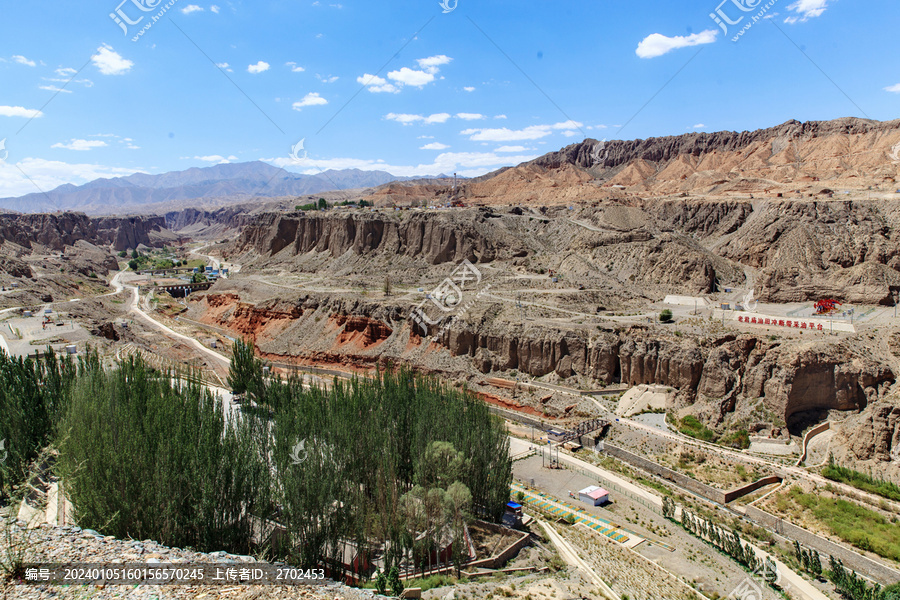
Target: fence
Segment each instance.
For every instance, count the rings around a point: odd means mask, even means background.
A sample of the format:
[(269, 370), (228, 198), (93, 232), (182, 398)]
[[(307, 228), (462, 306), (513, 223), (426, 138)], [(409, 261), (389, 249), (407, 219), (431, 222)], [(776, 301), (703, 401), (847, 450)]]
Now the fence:
[(631, 501), (638, 503), (657, 514), (662, 515), (661, 507), (645, 498), (635, 494), (625, 489), (613, 482), (597, 474), (564, 462), (563, 466), (567, 469), (580, 474), (588, 478), (596, 480), (600, 483), (603, 488), (627, 497)]

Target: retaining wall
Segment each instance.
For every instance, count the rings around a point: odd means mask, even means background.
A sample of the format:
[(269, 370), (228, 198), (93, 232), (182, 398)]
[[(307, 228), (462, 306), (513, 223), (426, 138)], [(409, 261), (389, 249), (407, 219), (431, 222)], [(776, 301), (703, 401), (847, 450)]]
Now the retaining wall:
[[(827, 556), (833, 556), (842, 560), (846, 567), (884, 585), (888, 585), (900, 582), (900, 572), (822, 537), (783, 520), (750, 504), (746, 509), (746, 516), (773, 529), (778, 533), (790, 539), (794, 540)], [(827, 564), (827, 559), (823, 561), (823, 564)]]
[(605, 450), (611, 455), (646, 471), (673, 482), (677, 485), (713, 502), (724, 505), (768, 485), (782, 482), (782, 477), (778, 475), (768, 476), (740, 487), (727, 491), (721, 490), (700, 482), (694, 479), (608, 443), (604, 443)]
[(825, 422), (809, 430), (804, 437), (802, 449), (802, 453), (795, 466), (801, 466), (805, 461), (807, 457), (809, 441), (814, 437), (819, 434), (830, 429), (830, 422)]
[(603, 445), (607, 453), (621, 460), (672, 482), (681, 487), (712, 501), (722, 504), (726, 504), (726, 492), (709, 486), (687, 476), (608, 443)]

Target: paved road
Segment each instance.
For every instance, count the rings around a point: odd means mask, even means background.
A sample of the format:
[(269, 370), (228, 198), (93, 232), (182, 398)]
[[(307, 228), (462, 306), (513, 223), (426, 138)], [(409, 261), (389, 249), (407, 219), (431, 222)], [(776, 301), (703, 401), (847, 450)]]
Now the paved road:
[(227, 368), (230, 366), (230, 359), (207, 348), (195, 339), (185, 335), (176, 332), (167, 326), (157, 321), (139, 307), (139, 295), (137, 287), (129, 287), (133, 292), (133, 299), (130, 307), (130, 311), (135, 313), (144, 321), (153, 327), (162, 331), (168, 336), (185, 342), (206, 356), (211, 358), (219, 364)]

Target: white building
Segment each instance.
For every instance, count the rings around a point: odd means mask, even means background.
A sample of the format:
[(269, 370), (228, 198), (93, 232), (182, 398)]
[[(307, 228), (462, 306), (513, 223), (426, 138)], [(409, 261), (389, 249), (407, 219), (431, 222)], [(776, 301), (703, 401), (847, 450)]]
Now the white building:
[(591, 486), (579, 491), (579, 499), (584, 502), (593, 506), (598, 506), (607, 503), (609, 500), (609, 492), (605, 489), (595, 486)]

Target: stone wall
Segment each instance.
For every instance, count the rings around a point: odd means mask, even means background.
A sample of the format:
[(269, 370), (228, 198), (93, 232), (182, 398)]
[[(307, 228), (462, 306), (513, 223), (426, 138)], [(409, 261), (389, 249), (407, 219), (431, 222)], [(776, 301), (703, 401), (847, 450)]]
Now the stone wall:
[(711, 501), (721, 504), (726, 504), (726, 492), (709, 486), (675, 471), (608, 443), (604, 443), (605, 451), (612, 456), (641, 469), (673, 482), (677, 485)]
[[(888, 585), (900, 582), (900, 572), (822, 537), (794, 525), (751, 505), (746, 507), (746, 517), (773, 529), (778, 533), (807, 547), (818, 551), (823, 555), (835, 557), (841, 559), (846, 567), (884, 585)], [(828, 564), (826, 558), (822, 563)]]

